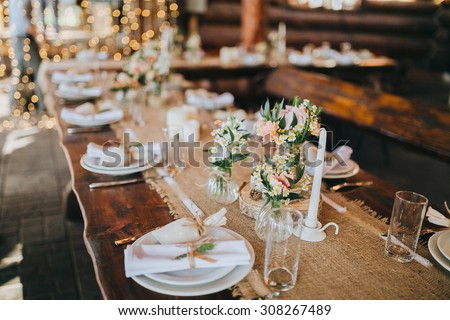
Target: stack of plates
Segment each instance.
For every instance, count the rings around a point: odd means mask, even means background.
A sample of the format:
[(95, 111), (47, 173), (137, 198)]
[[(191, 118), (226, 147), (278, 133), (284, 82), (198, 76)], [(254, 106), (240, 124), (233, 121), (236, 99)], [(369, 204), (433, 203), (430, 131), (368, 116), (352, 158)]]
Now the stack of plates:
[(445, 230), (435, 234), (429, 239), (428, 243), (428, 247), (430, 252), (434, 258), (441, 266), (450, 271), (450, 230)]
[(55, 93), (56, 96), (65, 100), (78, 101), (83, 101), (96, 99), (100, 97), (101, 96), (97, 94), (93, 94), (89, 95), (87, 94), (73, 93), (69, 93), (64, 91), (58, 90), (56, 90)]
[[(251, 270), (254, 263), (255, 255), (252, 247), (249, 242), (240, 235), (233, 231), (220, 227), (209, 230), (208, 235), (219, 241), (234, 240), (244, 240), (249, 251), (251, 257), (249, 265), (235, 266), (229, 266), (212, 268), (192, 269), (154, 274), (149, 274), (131, 277), (132, 279), (142, 286), (150, 290), (163, 294), (179, 296), (194, 296), (210, 294), (224, 290), (234, 285), (243, 279)], [(158, 242), (150, 232), (137, 240), (133, 245), (158, 244)]]
[(76, 113), (71, 111), (67, 112), (63, 109), (61, 113), (61, 119), (68, 123), (75, 125), (84, 127), (99, 126), (111, 124), (119, 121), (123, 119), (124, 115), (123, 111), (117, 108), (112, 108), (108, 111), (105, 111), (96, 115), (86, 116), (81, 114), (77, 115)]
[(91, 172), (101, 174), (118, 176), (123, 175), (127, 175), (147, 170), (151, 168), (160, 161), (160, 155), (155, 155), (152, 163), (146, 163), (142, 165), (137, 160), (126, 166), (109, 167), (100, 165), (100, 158), (92, 157), (86, 154), (81, 157), (80, 162), (81, 166), (85, 169)]
[(355, 175), (359, 172), (360, 168), (358, 164), (354, 161), (350, 159), (346, 160), (344, 165), (339, 164), (327, 172), (323, 177), (323, 178), (330, 179), (336, 179), (347, 178)]

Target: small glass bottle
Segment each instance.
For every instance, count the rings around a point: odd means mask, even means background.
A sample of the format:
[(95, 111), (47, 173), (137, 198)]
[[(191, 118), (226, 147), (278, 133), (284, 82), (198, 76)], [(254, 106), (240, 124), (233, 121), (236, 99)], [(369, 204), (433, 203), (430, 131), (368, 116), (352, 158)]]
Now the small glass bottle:
[(207, 193), (209, 198), (214, 201), (225, 205), (230, 204), (237, 200), (238, 196), (238, 188), (237, 184), (233, 181), (232, 175), (231, 168), (224, 170), (220, 168), (214, 168), (214, 170), (210, 175), (209, 180), (208, 178)]

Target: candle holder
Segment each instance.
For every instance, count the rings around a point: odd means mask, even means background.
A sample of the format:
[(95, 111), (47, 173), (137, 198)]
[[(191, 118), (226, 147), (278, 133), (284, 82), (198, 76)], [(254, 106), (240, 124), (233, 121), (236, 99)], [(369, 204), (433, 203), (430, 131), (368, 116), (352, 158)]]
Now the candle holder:
[(310, 242), (318, 242), (322, 241), (326, 238), (326, 234), (324, 230), (331, 226), (335, 226), (335, 234), (338, 234), (339, 228), (337, 224), (333, 222), (328, 223), (323, 226), (318, 220), (315, 227), (311, 227), (307, 225), (307, 220), (302, 220), (304, 221), (299, 222), (298, 227), (294, 230), (294, 234), (302, 240)]
[(338, 234), (339, 228), (337, 224), (333, 222), (329, 222), (322, 227), (322, 225), (318, 220), (318, 208), (320, 197), (320, 191), (321, 187), (326, 141), (326, 130), (322, 128), (320, 131), (318, 150), (316, 161), (317, 166), (315, 168), (312, 189), (307, 218), (300, 221), (294, 233), (304, 241), (315, 242), (323, 241), (326, 237), (324, 230), (330, 226), (335, 226), (335, 234)]

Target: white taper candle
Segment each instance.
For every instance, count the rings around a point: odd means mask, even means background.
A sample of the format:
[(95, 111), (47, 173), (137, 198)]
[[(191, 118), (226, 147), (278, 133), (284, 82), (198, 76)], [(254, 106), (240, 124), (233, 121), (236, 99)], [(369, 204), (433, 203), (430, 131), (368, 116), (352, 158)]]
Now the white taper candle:
[(322, 173), (323, 171), (324, 161), (327, 133), (323, 127), (320, 131), (319, 143), (317, 156), (315, 164), (318, 165), (315, 167), (311, 194), (307, 217), (305, 221), (306, 227), (312, 228), (316, 228), (318, 219), (317, 218), (321, 189)]

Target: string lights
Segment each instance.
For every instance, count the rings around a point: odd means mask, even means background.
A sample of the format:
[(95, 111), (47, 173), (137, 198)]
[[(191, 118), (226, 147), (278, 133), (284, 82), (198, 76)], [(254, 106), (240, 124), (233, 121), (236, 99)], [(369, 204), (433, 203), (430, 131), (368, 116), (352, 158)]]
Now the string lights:
[[(79, 4), (81, 11), (81, 19), (59, 14), (59, 23), (69, 18), (71, 23), (79, 20), (80, 24), (76, 30), (88, 35), (85, 41), (62, 37), (61, 29), (58, 34), (54, 25), (55, 19), (52, 7), (40, 8), (40, 1), (33, 1), (33, 12), (42, 12), (41, 20), (34, 16), (32, 22), (40, 32), (36, 40), (40, 43), (39, 54), (42, 60), (57, 62), (75, 57), (81, 50), (88, 49), (108, 53), (109, 57), (118, 61), (130, 55), (141, 47), (141, 43), (151, 40), (158, 39), (164, 27), (177, 27), (177, 19), (180, 14), (177, 0), (119, 0), (106, 2), (90, 0), (82, 0)], [(37, 86), (34, 82), (36, 75), (31, 65), (32, 53), (30, 39), (26, 38), (23, 43), (23, 55), (15, 55), (9, 38), (3, 36), (7, 31), (10, 23), (8, 5), (12, 0), (2, 0), (0, 4), (0, 13), (1, 17), (0, 30), (1, 34), (0, 43), (0, 48), (7, 48), (7, 59), (0, 59), (0, 78), (11, 77), (11, 85), (14, 89), (13, 97), (17, 105), (11, 116), (16, 119), (31, 121), (40, 127), (45, 128), (54, 126), (54, 119), (44, 116), (39, 120), (33, 119), (40, 98), (34, 92)], [(0, 125), (0, 132), (7, 129), (11, 129), (19, 121), (5, 120)], [(43, 37), (53, 33), (57, 35), (47, 41)], [(67, 12), (77, 12), (75, 9)], [(162, 47), (168, 44), (160, 43)], [(19, 68), (23, 62), (24, 68)], [(62, 4), (57, 8), (61, 10)], [(111, 6), (116, 3), (116, 7)]]

